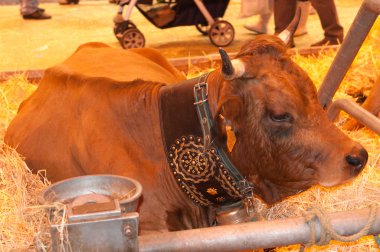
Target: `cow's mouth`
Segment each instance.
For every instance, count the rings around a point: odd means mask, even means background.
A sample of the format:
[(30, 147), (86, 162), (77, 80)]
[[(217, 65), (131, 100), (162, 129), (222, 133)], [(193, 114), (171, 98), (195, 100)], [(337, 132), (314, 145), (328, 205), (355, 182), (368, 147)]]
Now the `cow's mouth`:
[(257, 184), (257, 189), (256, 194), (267, 204), (271, 205), (281, 200), (282, 199), (281, 194), (279, 189), (278, 191), (278, 186), (275, 185), (275, 184), (268, 180), (264, 179), (262, 182)]
[(348, 167), (344, 167), (340, 169), (336, 169), (329, 172), (319, 172), (318, 180), (318, 184), (324, 187), (329, 188), (338, 186), (352, 182), (357, 176), (358, 174), (357, 172), (353, 172), (352, 169), (346, 168)]
[(319, 186), (320, 185), (327, 188), (335, 187), (337, 186), (351, 182), (354, 180), (354, 177), (350, 177), (352, 178), (348, 178), (344, 180), (339, 180), (337, 179), (329, 181), (327, 180), (328, 181), (323, 181), (319, 182)]

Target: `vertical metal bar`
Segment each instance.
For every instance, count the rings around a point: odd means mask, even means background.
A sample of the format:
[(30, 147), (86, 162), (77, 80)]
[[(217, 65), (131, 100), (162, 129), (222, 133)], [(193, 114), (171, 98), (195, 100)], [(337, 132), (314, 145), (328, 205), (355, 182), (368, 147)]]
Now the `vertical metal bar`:
[(124, 18), (126, 19), (124, 20), (129, 20), (133, 9), (135, 6), (138, 0), (131, 0), (130, 4), (129, 2), (128, 8), (127, 10)]
[[(334, 60), (318, 92), (318, 98), (321, 105), (325, 108), (330, 105), (332, 99), (340, 84), (352, 63), (356, 55), (374, 23), (379, 13), (375, 13), (373, 8), (369, 8), (365, 0), (359, 10), (352, 25), (351, 26)], [(371, 3), (374, 1), (366, 1)]]

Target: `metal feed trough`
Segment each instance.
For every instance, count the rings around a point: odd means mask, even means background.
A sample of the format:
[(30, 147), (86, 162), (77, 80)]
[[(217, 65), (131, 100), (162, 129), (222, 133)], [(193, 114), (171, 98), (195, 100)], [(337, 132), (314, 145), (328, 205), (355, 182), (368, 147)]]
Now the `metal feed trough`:
[(328, 108), (328, 116), (332, 121), (339, 113), (342, 110), (348, 113), (358, 121), (380, 135), (380, 119), (368, 112), (358, 105), (348, 100), (344, 99), (337, 100), (331, 104), (334, 95), (352, 63), (374, 23), (380, 13), (380, 0), (364, 0), (345, 38), (318, 92), (318, 98), (321, 104), (324, 108)]
[(92, 175), (76, 177), (56, 183), (48, 187), (44, 190), (39, 198), (40, 204), (57, 206), (51, 208), (50, 213), (49, 220), (51, 224), (51, 229), (52, 251), (137, 251), (138, 212), (136, 212), (139, 198), (142, 192), (142, 187), (140, 183), (135, 180), (125, 177), (110, 175)]

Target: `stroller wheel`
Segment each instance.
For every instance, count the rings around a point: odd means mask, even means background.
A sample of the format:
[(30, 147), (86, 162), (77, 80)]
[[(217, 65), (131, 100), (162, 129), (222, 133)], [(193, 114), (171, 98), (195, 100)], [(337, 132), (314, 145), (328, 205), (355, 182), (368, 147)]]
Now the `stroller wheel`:
[(219, 20), (212, 24), (209, 30), (209, 38), (212, 44), (219, 47), (223, 47), (227, 46), (233, 42), (234, 38), (235, 32), (233, 27), (232, 24), (226, 21), (222, 20)]
[(209, 29), (210, 27), (208, 25), (198, 24), (196, 25), (195, 25), (197, 30), (203, 35), (208, 35)]
[(123, 33), (127, 30), (131, 28), (136, 28), (136, 26), (132, 21), (128, 20), (118, 23), (115, 22), (114, 27), (114, 33), (116, 37), (120, 40), (122, 37)]
[(133, 28), (129, 29), (124, 32), (120, 41), (121, 44), (124, 49), (137, 48), (141, 48), (145, 46), (145, 39), (143, 34), (136, 28)]

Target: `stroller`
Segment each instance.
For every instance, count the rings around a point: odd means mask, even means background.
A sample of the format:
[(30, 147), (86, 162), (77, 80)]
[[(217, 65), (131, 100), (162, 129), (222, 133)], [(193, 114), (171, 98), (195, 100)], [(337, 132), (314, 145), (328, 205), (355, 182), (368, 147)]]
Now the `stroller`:
[[(144, 47), (145, 43), (145, 37), (137, 28), (135, 24), (129, 19), (134, 6), (154, 25), (159, 28), (163, 29), (180, 26), (187, 26), (194, 25), (199, 32), (203, 35), (208, 36), (212, 44), (219, 47), (224, 47), (229, 45), (233, 41), (235, 34), (232, 24), (222, 19), (230, 0), (140, 0), (128, 0), (120, 2), (118, 12), (114, 19), (114, 34), (124, 49)], [(125, 5), (129, 5), (124, 16), (123, 12)]]

